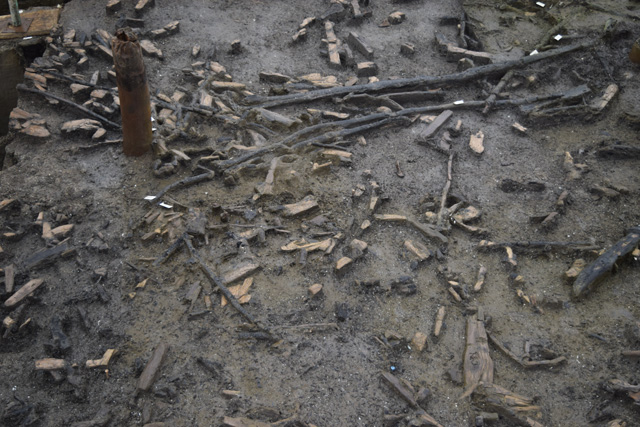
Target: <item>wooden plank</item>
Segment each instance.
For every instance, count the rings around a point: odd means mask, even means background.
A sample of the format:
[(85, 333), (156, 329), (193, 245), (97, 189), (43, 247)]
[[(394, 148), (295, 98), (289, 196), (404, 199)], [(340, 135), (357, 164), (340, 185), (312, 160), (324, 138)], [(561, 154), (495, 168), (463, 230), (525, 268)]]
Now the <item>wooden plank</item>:
[[(0, 32), (0, 40), (3, 40), (17, 38), (22, 38), (27, 36), (48, 35), (53, 28), (57, 25), (61, 9), (55, 8), (47, 9), (32, 11), (27, 11), (21, 14), (21, 19), (33, 19), (27, 31), (28, 32)], [(6, 23), (11, 23), (11, 15), (5, 15), (0, 17), (0, 27), (4, 27)]]

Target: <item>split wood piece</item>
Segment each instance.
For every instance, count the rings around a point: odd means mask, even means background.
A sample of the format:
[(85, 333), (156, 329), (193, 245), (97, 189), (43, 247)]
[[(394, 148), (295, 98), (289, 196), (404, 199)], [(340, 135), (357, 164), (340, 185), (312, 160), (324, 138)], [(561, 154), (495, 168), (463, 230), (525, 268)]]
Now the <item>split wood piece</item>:
[(600, 248), (587, 241), (568, 242), (546, 241), (526, 241), (504, 242), (496, 242), (485, 240), (481, 240), (477, 247), (480, 249), (499, 249), (507, 247), (525, 249), (541, 249), (562, 248), (576, 250), (583, 250), (588, 251), (598, 249)]
[(359, 77), (370, 77), (374, 76), (378, 74), (378, 67), (376, 63), (369, 61), (363, 62), (356, 64), (356, 75)]
[(451, 110), (445, 110), (437, 116), (437, 118), (428, 126), (423, 135), (421, 135), (421, 139), (425, 141), (433, 137), (438, 130), (452, 117), (453, 113)]
[(590, 107), (595, 114), (598, 114), (603, 111), (619, 91), (619, 87), (615, 84), (610, 84), (605, 90), (604, 94), (600, 98), (596, 98), (592, 103)]
[(139, 44), (143, 54), (150, 57), (154, 57), (161, 60), (164, 59), (162, 50), (157, 47), (154, 43), (149, 40), (139, 40)]
[(373, 59), (374, 53), (372, 48), (368, 46), (368, 45), (355, 31), (351, 31), (347, 38), (347, 42), (351, 48), (359, 52), (366, 58), (370, 60)]
[(3, 199), (0, 203), (0, 211), (1, 211), (8, 207), (15, 202), (15, 199)]
[(476, 389), (474, 393), (474, 398), (478, 400), (482, 409), (489, 412), (496, 412), (500, 414), (515, 425), (532, 426), (542, 426), (535, 420), (541, 418), (541, 407), (533, 405), (533, 399), (513, 393), (506, 389), (495, 384), (488, 384), (481, 382)]
[[(248, 303), (251, 299), (251, 295), (248, 294), (249, 290), (253, 283), (253, 278), (248, 278), (240, 285), (229, 287), (229, 291), (237, 298), (239, 303), (242, 304)], [(221, 307), (225, 307), (228, 303), (227, 299), (223, 295), (221, 298)]]
[(169, 348), (169, 344), (162, 342), (157, 346), (139, 378), (136, 390), (136, 394), (141, 391), (148, 391), (151, 387), (159, 375), (160, 369)]
[(29, 88), (23, 84), (18, 84), (16, 87), (19, 91), (32, 93), (36, 94), (59, 101), (71, 106), (76, 109), (81, 111), (91, 117), (96, 119), (113, 129), (121, 129), (121, 126), (98, 114), (74, 102), (58, 96), (48, 92), (44, 92), (34, 89)]
[(339, 51), (339, 42), (335, 34), (334, 29), (334, 23), (330, 21), (325, 21), (324, 24), (325, 28), (327, 45), (329, 60), (329, 65), (336, 67), (341, 67), (341, 61)]
[(478, 155), (482, 154), (483, 153), (485, 148), (483, 144), (484, 140), (484, 135), (482, 131), (480, 129), (475, 135), (471, 135), (470, 138), (469, 146), (474, 153)]
[(186, 186), (191, 185), (207, 180), (211, 179), (215, 176), (214, 172), (210, 171), (202, 174), (185, 178), (168, 185), (162, 189), (157, 193), (149, 201), (153, 203), (160, 203), (160, 198), (165, 195), (168, 191), (181, 186)]
[(427, 260), (433, 256), (433, 253), (426, 246), (419, 242), (409, 240), (405, 240), (403, 244), (404, 248), (406, 249), (417, 257), (420, 262)]
[(190, 237), (185, 236), (185, 242), (192, 256), (199, 264), (204, 273), (206, 274), (210, 281), (214, 283), (221, 292), (236, 310), (251, 323), (255, 325), (264, 331), (271, 334), (268, 328), (266, 328), (260, 324), (257, 320), (242, 307), (238, 301), (224, 284), (221, 279), (217, 277), (213, 271), (206, 265), (196, 250), (191, 242)]
[(462, 48), (449, 43), (446, 47), (446, 60), (449, 62), (456, 62), (462, 59), (468, 59), (472, 61), (476, 64), (485, 65), (493, 63), (493, 55), (485, 52), (480, 52)]
[(236, 281), (242, 279), (260, 269), (260, 265), (249, 261), (241, 264), (232, 270), (228, 272), (223, 275), (221, 280), (223, 285), (227, 285)]
[(336, 271), (343, 271), (344, 268), (349, 265), (353, 263), (353, 259), (345, 256), (345, 257), (340, 258), (336, 263), (336, 268), (335, 266)]
[(489, 354), (489, 350), (487, 334), (484, 325), (484, 319), (477, 314), (467, 320), (466, 341), (463, 364), (464, 376), (464, 385), (466, 390), (462, 397), (470, 395), (479, 383), (493, 384), (494, 367), (493, 362)]
[(587, 262), (583, 259), (579, 258), (574, 261), (571, 266), (564, 274), (565, 279), (572, 281), (574, 281), (579, 275), (586, 266)]
[(134, 10), (136, 14), (140, 14), (144, 11), (150, 7), (155, 5), (155, 1), (153, 0), (139, 0), (135, 6)]
[(5, 292), (8, 294), (14, 293), (13, 292), (15, 276), (15, 271), (16, 273), (15, 267), (12, 263), (4, 268), (4, 274), (5, 280), (4, 279), (5, 288)]
[(135, 33), (129, 28), (117, 29), (116, 35), (111, 44), (116, 75), (122, 122), (123, 138), (123, 153), (130, 156), (140, 156), (150, 150), (153, 138), (152, 130), (150, 96), (141, 46)]
[(476, 67), (459, 73), (441, 76), (422, 76), (411, 78), (381, 81), (373, 83), (346, 87), (339, 87), (328, 89), (322, 89), (300, 94), (292, 94), (269, 97), (259, 96), (250, 96), (244, 100), (249, 103), (259, 103), (265, 108), (302, 103), (339, 96), (343, 96), (349, 93), (368, 93), (410, 88), (418, 86), (429, 86), (433, 87), (450, 85), (479, 79), (486, 76), (524, 67), (533, 63), (567, 54), (571, 52), (584, 49), (593, 46), (587, 42), (544, 52), (536, 55), (530, 55), (516, 60)]
[(40, 359), (35, 361), (35, 370), (44, 370), (48, 371), (55, 370), (62, 370), (67, 368), (68, 364), (64, 359), (49, 358)]
[(287, 217), (295, 217), (301, 215), (310, 213), (314, 211), (319, 207), (317, 202), (313, 196), (308, 196), (299, 202), (291, 204), (282, 205), (282, 216)]
[(280, 249), (285, 252), (290, 252), (298, 250), (305, 250), (308, 252), (312, 252), (318, 250), (325, 251), (330, 248), (333, 241), (334, 240), (330, 238), (325, 240), (317, 242), (308, 242), (304, 239), (293, 241), (281, 247)]
[(32, 293), (40, 286), (44, 283), (44, 279), (32, 279), (15, 292), (13, 295), (4, 302), (4, 307), (12, 307), (20, 302), (30, 294)]
[(422, 411), (421, 416), (427, 424), (420, 424), (423, 425), (429, 425), (437, 427), (441, 427), (443, 426), (439, 423), (431, 416), (422, 409), (414, 397), (412, 392), (396, 377), (392, 373), (385, 372), (381, 374), (383, 378), (401, 398), (405, 400), (412, 408), (417, 409)]
[(291, 79), (291, 77), (280, 73), (276, 73), (260, 71), (259, 74), (259, 80), (262, 81), (271, 83), (282, 84), (289, 82)]
[(121, 9), (122, 5), (122, 4), (121, 0), (109, 0), (107, 4), (106, 5), (106, 11), (109, 13), (115, 13), (116, 11)]
[(487, 272), (487, 268), (482, 265), (480, 265), (479, 270), (477, 276), (477, 280), (473, 288), (475, 292), (479, 292), (481, 290), (485, 280)]
[(64, 122), (60, 131), (68, 133), (75, 132), (88, 132), (92, 134), (96, 131), (101, 128), (100, 122), (96, 120), (88, 119), (81, 119), (75, 120)]
[(433, 334), (437, 339), (440, 335), (444, 321), (446, 313), (446, 310), (444, 306), (441, 306), (438, 310), (436, 316), (436, 317)]
[(514, 74), (514, 70), (508, 70), (500, 80), (497, 85), (493, 88), (489, 96), (485, 101), (485, 106), (481, 113), (485, 115), (488, 114), (491, 109), (495, 103), (496, 98), (499, 93), (502, 92), (506, 84), (510, 81)]
[(532, 361), (525, 358), (527, 356), (519, 357), (514, 353), (507, 348), (497, 339), (491, 334), (487, 333), (489, 340), (501, 351), (510, 358), (525, 368), (531, 368), (551, 366), (552, 367), (559, 365), (567, 361), (567, 359), (563, 356), (548, 360)]
[(521, 134), (526, 134), (526, 133), (528, 129), (517, 122), (516, 122), (512, 124), (512, 128), (516, 131)]
[(441, 242), (446, 243), (448, 242), (448, 238), (432, 227), (428, 225), (420, 223), (413, 219), (402, 215), (394, 214), (375, 214), (374, 217), (376, 220), (385, 221), (405, 223), (411, 225), (423, 234), (428, 237), (439, 239)]
[(102, 358), (99, 359), (89, 360), (86, 361), (86, 368), (107, 368), (112, 358), (117, 353), (117, 349), (108, 349), (104, 354)]
[(441, 198), (440, 209), (438, 213), (437, 221), (436, 223), (439, 228), (442, 228), (446, 220), (445, 216), (449, 213), (446, 207), (446, 202), (451, 185), (452, 179), (452, 169), (453, 161), (455, 154), (454, 152), (450, 152), (448, 161), (447, 172), (447, 176), (446, 183), (443, 189)]
[(640, 226), (632, 227), (630, 232), (594, 261), (585, 267), (575, 280), (573, 287), (573, 292), (575, 297), (581, 297), (585, 295), (596, 287), (619, 260), (632, 252), (637, 247), (640, 242)]
[(623, 352), (622, 350), (622, 355), (628, 357), (634, 357), (639, 358), (640, 356), (640, 350), (624, 350)]

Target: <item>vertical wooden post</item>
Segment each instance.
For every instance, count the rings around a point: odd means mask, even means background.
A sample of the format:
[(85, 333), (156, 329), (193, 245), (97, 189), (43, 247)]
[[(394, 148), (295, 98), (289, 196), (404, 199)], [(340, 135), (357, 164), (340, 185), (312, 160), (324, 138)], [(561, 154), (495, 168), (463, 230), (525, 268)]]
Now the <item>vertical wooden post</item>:
[(150, 150), (152, 141), (152, 129), (149, 91), (141, 49), (136, 36), (130, 28), (117, 29), (116, 35), (111, 43), (119, 93), (120, 107), (122, 120), (123, 140), (123, 150), (125, 155), (140, 156)]
[(22, 24), (20, 15), (19, 10), (19, 6), (17, 0), (8, 0), (8, 2), (12, 23), (11, 25), (14, 27), (20, 27)]

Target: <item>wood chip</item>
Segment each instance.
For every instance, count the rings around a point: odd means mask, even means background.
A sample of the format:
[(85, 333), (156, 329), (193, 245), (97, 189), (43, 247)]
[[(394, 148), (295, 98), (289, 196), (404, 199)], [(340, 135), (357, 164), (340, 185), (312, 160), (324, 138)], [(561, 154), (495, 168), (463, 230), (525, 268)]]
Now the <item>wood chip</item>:
[(293, 217), (309, 213), (315, 210), (319, 207), (317, 202), (313, 196), (306, 196), (302, 201), (295, 203), (291, 204), (283, 205), (282, 216), (287, 217)]
[(4, 302), (4, 307), (10, 307), (14, 306), (20, 302), (44, 283), (44, 279), (32, 279), (15, 292), (13, 295)]
[[(229, 286), (229, 290), (232, 294), (238, 301), (241, 305), (249, 302), (252, 296), (248, 294), (248, 292), (253, 283), (253, 278), (250, 277), (244, 280), (243, 284), (230, 287)], [(227, 299), (223, 295), (221, 298), (221, 307), (225, 307), (228, 303)]]
[(483, 143), (484, 139), (484, 135), (482, 131), (478, 131), (475, 135), (471, 135), (470, 138), (469, 146), (473, 152), (479, 155), (483, 153), (484, 151), (484, 147)]

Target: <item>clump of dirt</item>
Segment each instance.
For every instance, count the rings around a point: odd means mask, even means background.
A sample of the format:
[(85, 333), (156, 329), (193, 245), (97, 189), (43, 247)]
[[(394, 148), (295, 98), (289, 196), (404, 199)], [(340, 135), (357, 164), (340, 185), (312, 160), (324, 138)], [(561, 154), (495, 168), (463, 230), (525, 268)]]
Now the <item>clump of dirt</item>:
[[(145, 58), (153, 105), (155, 152), (135, 159), (122, 155), (119, 132), (99, 117), (73, 133), (65, 123), (86, 117), (77, 108), (33, 92), (22, 92), (12, 121), (0, 183), (2, 300), (0, 418), (5, 425), (357, 425), (605, 425), (617, 418), (632, 425), (637, 416), (637, 358), (622, 355), (640, 346), (637, 255), (618, 260), (617, 269), (584, 298), (575, 299), (566, 272), (578, 258), (589, 264), (638, 224), (637, 67), (627, 57), (638, 27), (632, 11), (612, 2), (499, 2), (440, 2), (437, 8), (425, 1), (316, 2), (301, 8), (286, 0), (184, 3), (159, 1), (136, 14), (133, 2), (109, 13), (103, 0), (73, 1), (64, 5), (59, 28), (46, 40), (47, 52), (31, 64), (26, 86), (43, 89), (91, 109), (109, 121), (120, 122), (107, 39), (121, 25), (137, 26), (141, 37), (163, 52)], [(316, 17), (301, 36), (301, 22)], [(342, 65), (329, 63), (335, 51)], [(500, 393), (517, 398), (501, 403)], [(232, 305), (221, 295), (233, 291)]]

